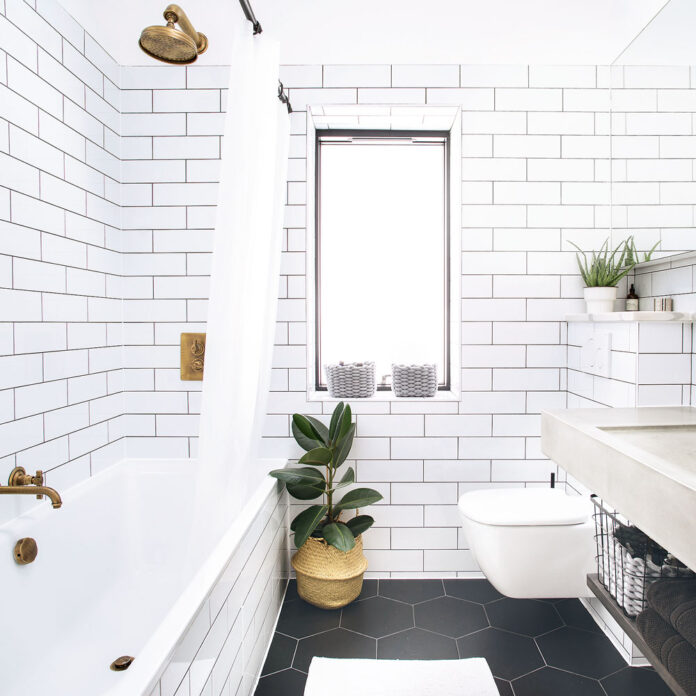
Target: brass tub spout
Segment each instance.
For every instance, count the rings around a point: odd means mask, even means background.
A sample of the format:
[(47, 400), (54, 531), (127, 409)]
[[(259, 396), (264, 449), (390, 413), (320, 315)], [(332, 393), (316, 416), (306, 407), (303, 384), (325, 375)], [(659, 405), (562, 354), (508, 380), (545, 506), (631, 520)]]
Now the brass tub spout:
[(50, 499), (53, 508), (57, 509), (62, 506), (62, 501), (58, 492), (52, 488), (43, 485), (44, 479), (42, 471), (38, 470), (34, 476), (27, 474), (23, 467), (17, 467), (12, 470), (9, 478), (7, 487), (0, 485), (0, 495), (36, 495), (36, 499), (42, 499), (45, 494)]

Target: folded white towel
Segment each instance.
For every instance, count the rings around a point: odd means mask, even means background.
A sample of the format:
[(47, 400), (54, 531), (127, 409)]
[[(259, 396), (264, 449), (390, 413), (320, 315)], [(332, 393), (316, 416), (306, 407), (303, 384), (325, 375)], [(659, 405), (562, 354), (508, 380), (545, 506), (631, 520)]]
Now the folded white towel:
[(418, 696), (498, 696), (499, 692), (485, 658), (477, 658), (458, 660), (393, 660), (341, 659), (314, 657), (311, 663), (304, 692), (304, 696), (325, 696), (329, 693), (333, 696)]

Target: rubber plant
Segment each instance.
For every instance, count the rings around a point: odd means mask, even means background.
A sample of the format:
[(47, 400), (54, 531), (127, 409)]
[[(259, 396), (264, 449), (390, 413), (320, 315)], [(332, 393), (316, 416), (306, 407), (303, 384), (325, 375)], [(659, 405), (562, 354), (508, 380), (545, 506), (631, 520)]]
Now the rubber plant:
[[(307, 501), (321, 497), (321, 503), (313, 504), (298, 514), (291, 523), (295, 544), (298, 549), (311, 537), (323, 539), (330, 545), (343, 552), (348, 552), (354, 547), (356, 538), (373, 524), (374, 520), (370, 515), (359, 514), (359, 509), (379, 501), (383, 497), (376, 491), (369, 488), (355, 488), (347, 492), (337, 503), (335, 497), (339, 490), (356, 482), (354, 467), (348, 467), (339, 478), (338, 470), (346, 462), (352, 446), (356, 427), (353, 422), (350, 406), (340, 402), (334, 410), (328, 427), (316, 418), (294, 414), (292, 420), (292, 434), (305, 453), (297, 462), (304, 467), (273, 470), (269, 474), (284, 483), (289, 494), (298, 500)], [(356, 510), (356, 515), (349, 519), (341, 519), (346, 512)]]

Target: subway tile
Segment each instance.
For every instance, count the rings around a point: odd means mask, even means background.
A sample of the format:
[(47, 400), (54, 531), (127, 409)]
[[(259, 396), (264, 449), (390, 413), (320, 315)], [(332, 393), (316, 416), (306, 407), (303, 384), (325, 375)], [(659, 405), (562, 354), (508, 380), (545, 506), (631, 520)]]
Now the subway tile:
[(552, 66), (532, 65), (529, 69), (529, 87), (536, 87), (590, 88), (596, 87), (596, 66), (590, 66), (575, 65), (569, 66)]
[(52, 381), (15, 389), (15, 418), (17, 419), (43, 412), (53, 410), (67, 405), (67, 386), (65, 381)]
[(0, 376), (0, 389), (7, 389), (41, 382), (43, 377), (42, 366), (42, 358), (40, 354), (9, 356), (0, 358), (0, 366), (2, 369)]
[(391, 86), (396, 88), (401, 87), (459, 87), (459, 65), (397, 65), (391, 66), (392, 78)]
[(427, 104), (456, 105), (461, 106), (463, 110), (470, 111), (492, 111), (494, 108), (494, 89), (472, 88), (427, 88)]
[(213, 89), (186, 89), (182, 90), (168, 89), (155, 89), (152, 93), (152, 112), (184, 112), (188, 113), (203, 112), (220, 112), (220, 91)]
[(37, 59), (37, 50), (36, 43), (19, 28), (4, 16), (0, 15), (0, 44), (6, 53), (10, 56), (12, 56), (32, 70), (36, 71)]
[(35, 168), (15, 158), (0, 152), (0, 186), (4, 186), (13, 190), (35, 197), (39, 197), (39, 182), (40, 172)]
[(460, 65), (460, 82), (462, 87), (528, 87), (528, 68), (524, 65)]
[(357, 435), (360, 437), (373, 437), (406, 436), (411, 437), (424, 435), (424, 425), (423, 416), (415, 415), (359, 415), (357, 419)]
[[(321, 66), (302, 66), (306, 68), (319, 68), (318, 76), (315, 69), (311, 74), (303, 75), (298, 74), (297, 66), (289, 66), (281, 71), (281, 80), (283, 80), (285, 70), (290, 73), (290, 80), (284, 83), (291, 87), (314, 87), (318, 86), (331, 87), (391, 87), (391, 80), (392, 66), (388, 65), (324, 65), (323, 70), (323, 86), (321, 82)], [(305, 84), (294, 84), (301, 81)], [(415, 86), (425, 86), (423, 83)], [(405, 84), (399, 86), (411, 86)]]
[(518, 89), (496, 88), (495, 92), (495, 109), (501, 111), (562, 111), (562, 89)]
[(30, 322), (20, 322), (15, 325), (14, 334), (15, 353), (37, 353), (51, 351), (63, 350), (67, 349), (66, 340), (66, 324), (62, 323)]
[[(457, 442), (455, 437), (430, 437), (426, 438), (414, 437), (393, 437), (391, 440), (391, 456), (400, 459), (422, 459), (426, 457), (445, 458), (456, 458), (457, 454)], [(400, 502), (393, 497), (394, 490), (392, 491), (392, 501), (396, 503)]]

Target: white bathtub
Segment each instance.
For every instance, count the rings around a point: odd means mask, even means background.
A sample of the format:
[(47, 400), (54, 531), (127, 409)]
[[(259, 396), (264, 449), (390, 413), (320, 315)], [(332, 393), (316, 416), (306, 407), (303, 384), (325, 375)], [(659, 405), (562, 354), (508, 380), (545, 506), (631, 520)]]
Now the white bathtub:
[[(191, 482), (198, 464), (190, 460), (126, 460), (64, 492), (62, 509), (55, 510), (45, 501), (0, 528), (0, 574), (4, 608), (0, 614), (0, 691), (3, 696), (102, 696), (137, 696), (151, 693), (178, 644), (226, 568), (252, 524), (266, 524), (259, 512), (276, 490), (276, 481), (267, 477), (250, 497), (239, 515), (224, 528), (194, 535), (191, 523), (195, 508)], [(33, 564), (22, 566), (13, 563), (12, 552), (17, 539), (28, 536), (36, 538), (39, 555)], [(137, 658), (126, 672), (111, 672), (109, 664), (123, 654)]]

